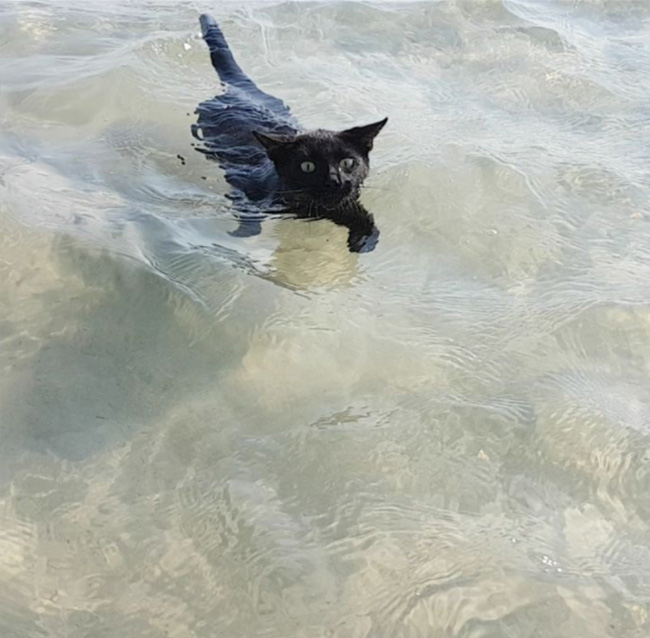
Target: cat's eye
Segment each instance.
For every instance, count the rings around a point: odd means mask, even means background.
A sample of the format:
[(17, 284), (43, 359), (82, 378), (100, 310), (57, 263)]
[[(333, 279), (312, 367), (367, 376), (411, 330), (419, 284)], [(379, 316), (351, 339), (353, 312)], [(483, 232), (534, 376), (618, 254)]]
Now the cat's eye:
[(340, 167), (345, 170), (349, 170), (353, 168), (355, 164), (355, 160), (352, 158), (346, 158), (340, 161)]
[(309, 161), (305, 161), (300, 164), (300, 166), (301, 170), (305, 173), (312, 173), (316, 170), (316, 166), (314, 162)]

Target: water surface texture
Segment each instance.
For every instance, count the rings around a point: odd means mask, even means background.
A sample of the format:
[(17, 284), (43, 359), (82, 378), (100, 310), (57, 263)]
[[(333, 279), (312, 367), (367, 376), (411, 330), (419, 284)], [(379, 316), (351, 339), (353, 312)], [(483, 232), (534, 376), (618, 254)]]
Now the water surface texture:
[[(446, 0), (423, 2), (5, 1), (0, 7), (0, 633), (3, 638), (645, 638), (650, 632), (650, 5), (646, 0)], [(355, 256), (345, 248), (346, 230), (328, 222), (270, 221), (258, 237), (238, 240), (220, 170), (191, 148), (195, 105), (219, 91), (196, 21), (202, 10), (216, 15), (244, 67), (264, 89), (286, 100), (304, 125), (341, 128), (391, 117), (373, 152), (373, 172), (363, 199), (383, 232), (375, 252)]]

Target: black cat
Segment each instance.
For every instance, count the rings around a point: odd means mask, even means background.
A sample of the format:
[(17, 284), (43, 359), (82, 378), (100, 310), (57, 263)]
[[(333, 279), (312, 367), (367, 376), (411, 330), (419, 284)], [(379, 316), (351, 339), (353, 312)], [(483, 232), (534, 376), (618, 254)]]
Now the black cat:
[(197, 150), (218, 161), (234, 191), (230, 196), (243, 214), (235, 236), (250, 236), (260, 232), (260, 212), (283, 212), (314, 219), (326, 218), (349, 229), (348, 246), (354, 252), (373, 250), (379, 234), (372, 216), (358, 201), (361, 187), (368, 174), (369, 164), (368, 156), (375, 137), (386, 123), (387, 119), (369, 125), (338, 132), (324, 130), (302, 131), (285, 104), (280, 100), (261, 91), (237, 64), (220, 28), (212, 17), (206, 14), (199, 16), (203, 37), (209, 48), (212, 63), (227, 90), (222, 94), (197, 106), (198, 121), (192, 127), (192, 134), (205, 145)]

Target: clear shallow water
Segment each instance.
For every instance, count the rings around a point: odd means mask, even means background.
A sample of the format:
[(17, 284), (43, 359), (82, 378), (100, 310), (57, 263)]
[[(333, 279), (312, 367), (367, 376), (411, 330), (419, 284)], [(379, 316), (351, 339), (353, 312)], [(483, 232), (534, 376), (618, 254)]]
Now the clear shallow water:
[[(381, 3), (133, 2), (5, 2), (0, 8), (0, 630), (2, 638), (368, 637), (644, 637), (650, 635), (650, 93), (650, 5), (643, 0), (491, 0)], [(344, 230), (324, 222), (271, 221), (258, 239), (234, 240), (225, 184), (216, 166), (192, 151), (189, 113), (218, 87), (196, 24), (204, 9), (219, 18), (242, 64), (263, 88), (285, 99), (305, 125), (340, 127), (388, 115), (391, 123), (379, 138), (365, 201), (383, 231), (376, 252), (360, 256), (347, 253)]]

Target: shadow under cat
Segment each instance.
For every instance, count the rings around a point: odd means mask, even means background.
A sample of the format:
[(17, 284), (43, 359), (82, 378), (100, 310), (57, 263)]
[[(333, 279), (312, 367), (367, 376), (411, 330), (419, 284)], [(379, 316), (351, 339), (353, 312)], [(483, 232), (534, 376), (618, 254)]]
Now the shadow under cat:
[(379, 234), (372, 215), (359, 202), (360, 191), (369, 171), (369, 156), (375, 138), (387, 122), (387, 118), (375, 123), (338, 132), (320, 129), (303, 131), (288, 108), (281, 100), (261, 91), (237, 64), (220, 28), (211, 16), (201, 15), (200, 20), (203, 36), (209, 48), (212, 63), (225, 87), (224, 93), (199, 104), (196, 110), (199, 119), (192, 126), (192, 135), (203, 143), (195, 148), (208, 158), (218, 162), (233, 190), (228, 196), (235, 204), (240, 225), (231, 235), (238, 237), (249, 237), (260, 233), (262, 220), (269, 214), (283, 214), (309, 219), (327, 219), (348, 229), (348, 246), (351, 252), (368, 252), (376, 246)]

